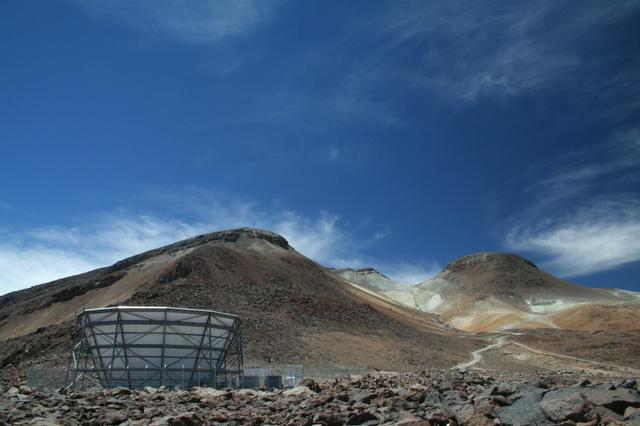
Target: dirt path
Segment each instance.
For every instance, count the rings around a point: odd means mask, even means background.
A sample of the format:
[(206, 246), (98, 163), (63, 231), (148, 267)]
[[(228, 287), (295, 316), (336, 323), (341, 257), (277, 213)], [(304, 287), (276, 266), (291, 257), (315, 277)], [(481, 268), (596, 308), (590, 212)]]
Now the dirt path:
[(473, 366), (483, 360), (483, 353), (494, 349), (501, 348), (507, 345), (512, 345), (527, 352), (540, 356), (543, 356), (586, 364), (605, 370), (594, 370), (594, 372), (605, 373), (615, 370), (636, 375), (640, 375), (640, 370), (628, 367), (585, 359), (543, 350), (536, 349), (516, 341), (508, 340), (509, 335), (518, 335), (522, 333), (505, 332), (499, 335), (495, 338), (494, 342), (482, 348), (471, 353), (472, 357), (470, 361), (455, 365), (452, 369), (465, 369)]
[(629, 367), (622, 366), (613, 364), (590, 360), (585, 359), (543, 350), (539, 350), (518, 342), (510, 341), (508, 343), (516, 346), (538, 355), (547, 356), (585, 363), (588, 364), (593, 365), (597, 367), (609, 369), (614, 369), (634, 374), (640, 374), (640, 370)]
[(465, 369), (470, 367), (476, 364), (481, 361), (483, 357), (482, 353), (502, 346), (505, 344), (505, 340), (507, 336), (503, 335), (496, 338), (496, 342), (489, 345), (478, 350), (471, 352), (472, 360), (467, 362), (455, 365), (452, 369)]

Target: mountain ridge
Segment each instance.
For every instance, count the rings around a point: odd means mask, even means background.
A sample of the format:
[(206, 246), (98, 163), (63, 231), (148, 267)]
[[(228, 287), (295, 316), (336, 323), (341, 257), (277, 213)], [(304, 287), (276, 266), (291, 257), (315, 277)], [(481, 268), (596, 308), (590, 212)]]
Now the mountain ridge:
[[(585, 289), (551, 276), (517, 255), (484, 253), (454, 261), (432, 280), (413, 287), (397, 284), (373, 268), (327, 269), (298, 252), (282, 237), (269, 231), (241, 228), (196, 236), (124, 259), (110, 266), (4, 295), (0, 299), (0, 384), (23, 380), (29, 368), (65, 368), (76, 331), (73, 322), (76, 313), (86, 308), (114, 305), (167, 306), (210, 309), (236, 314), (241, 318), (246, 360), (248, 364), (292, 363), (314, 366), (357, 365), (379, 370), (412, 371), (427, 368), (452, 368), (457, 365), (467, 365), (472, 353), (486, 353), (482, 366), (523, 372), (546, 367), (578, 369), (588, 367), (590, 361), (575, 366), (571, 357), (596, 358), (599, 363), (628, 359), (637, 350), (640, 332), (632, 329), (640, 322), (640, 304), (635, 302), (590, 303), (549, 307), (548, 300), (533, 298), (538, 288), (561, 288), (564, 295)], [(531, 285), (522, 285), (530, 293), (503, 295), (490, 293), (526, 279), (533, 280)], [(593, 293), (609, 299), (636, 299), (638, 295), (621, 291), (592, 289)], [(566, 355), (544, 352), (556, 335), (564, 338)], [(532, 327), (544, 327), (543, 335), (526, 330)], [(519, 329), (505, 335), (504, 329)], [(604, 343), (611, 349), (602, 352)]]
[[(479, 252), (460, 257), (449, 262), (437, 275), (414, 286), (402, 286), (395, 283), (387, 283), (386, 287), (382, 287), (373, 282), (367, 282), (368, 273), (348, 272), (341, 275), (346, 279), (357, 284), (366, 286), (399, 303), (427, 312), (439, 315), (450, 326), (471, 332), (486, 331), (498, 331), (510, 328), (550, 327), (555, 328), (578, 328), (584, 330), (594, 327), (600, 329), (624, 326), (624, 328), (635, 327), (634, 322), (621, 319), (635, 316), (634, 312), (639, 311), (637, 317), (640, 321), (640, 294), (613, 288), (609, 289), (587, 287), (565, 281), (542, 270), (531, 261), (514, 253), (494, 252)], [(607, 318), (596, 321), (594, 312), (599, 312)], [(617, 305), (620, 309), (603, 309)], [(576, 320), (576, 316), (585, 321)]]
[(245, 228), (198, 236), (130, 257), (111, 266), (5, 295), (0, 300), (0, 366), (13, 365), (6, 372), (4, 367), (0, 374), (25, 374), (25, 366), (66, 365), (74, 333), (73, 321), (75, 314), (83, 309), (113, 305), (168, 306), (210, 309), (236, 314), (241, 318), (246, 362), (258, 365), (265, 362), (298, 363), (310, 366), (365, 365), (371, 368), (405, 370), (424, 364), (445, 367), (462, 361), (469, 351), (482, 345), (483, 339), (469, 338), (459, 331), (450, 329), (434, 315), (419, 312), (353, 286), (336, 274), (299, 253), (277, 234)]

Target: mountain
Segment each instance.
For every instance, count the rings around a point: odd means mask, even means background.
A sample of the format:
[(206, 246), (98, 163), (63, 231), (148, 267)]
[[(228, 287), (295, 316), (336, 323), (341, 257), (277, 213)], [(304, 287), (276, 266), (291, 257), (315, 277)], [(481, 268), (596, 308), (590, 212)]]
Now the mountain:
[(349, 268), (337, 269), (331, 269), (331, 271), (348, 281), (352, 285), (360, 289), (383, 297), (406, 306), (415, 308), (415, 300), (413, 294), (407, 291), (408, 287), (398, 283), (371, 267), (356, 269)]
[(595, 289), (570, 283), (541, 270), (532, 262), (515, 254), (490, 252), (473, 254), (459, 258), (449, 263), (437, 276), (415, 286), (402, 286), (387, 279), (383, 280), (368, 269), (336, 271), (346, 279), (407, 306), (438, 315), (452, 327), (472, 332), (524, 328), (555, 328), (579, 330), (624, 330), (640, 328), (640, 293), (611, 289)]
[[(595, 289), (570, 283), (541, 270), (533, 263), (515, 254), (503, 253), (478, 253), (459, 258), (451, 262), (435, 277), (416, 286), (413, 292), (417, 307), (424, 311), (440, 314), (449, 324), (457, 328), (472, 331), (538, 327), (565, 328), (589, 330), (608, 328), (603, 320), (596, 323), (588, 318), (588, 310), (602, 311), (604, 307), (615, 307), (606, 314), (612, 319), (619, 315), (625, 316), (625, 309), (631, 309), (634, 313), (633, 317), (640, 320), (640, 294), (612, 289)], [(639, 321), (624, 321), (623, 328), (638, 328)], [(572, 312), (568, 318), (566, 312)]]
[[(114, 305), (170, 306), (211, 309), (236, 314), (241, 318), (245, 365), (262, 366), (273, 364), (302, 364), (307, 367), (364, 366), (377, 370), (408, 371), (459, 366), (519, 372), (568, 370), (628, 374), (640, 371), (640, 329), (640, 299), (636, 293), (614, 290), (592, 289), (572, 284), (546, 273), (519, 256), (501, 253), (479, 253), (455, 260), (434, 278), (416, 286), (402, 286), (372, 268), (339, 270), (326, 268), (301, 255), (281, 236), (265, 230), (243, 228), (201, 235), (125, 259), (111, 266), (0, 296), (0, 385), (20, 382), (32, 367), (66, 367), (73, 342), (77, 339), (73, 316), (84, 309)], [(516, 333), (501, 330), (519, 328)], [(525, 329), (545, 326), (543, 330)]]
[(212, 309), (235, 314), (241, 318), (246, 365), (264, 365), (270, 363), (297, 363), (309, 366), (362, 365), (379, 369), (410, 370), (427, 367), (445, 367), (464, 360), (473, 349), (481, 346), (482, 341), (467, 336), (442, 324), (436, 316), (409, 308), (350, 284), (340, 276), (298, 253), (282, 236), (263, 230), (243, 228), (203, 235), (134, 256), (104, 268), (0, 296), (0, 377), (23, 377), (27, 368), (44, 365), (66, 365), (74, 335), (74, 315), (82, 309), (118, 305), (170, 306)]

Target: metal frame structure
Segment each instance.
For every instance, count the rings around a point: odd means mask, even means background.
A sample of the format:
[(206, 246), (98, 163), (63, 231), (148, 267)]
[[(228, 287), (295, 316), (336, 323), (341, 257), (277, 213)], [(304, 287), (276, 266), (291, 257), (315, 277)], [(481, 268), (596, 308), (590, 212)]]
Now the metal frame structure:
[(194, 386), (225, 387), (243, 387), (243, 357), (239, 316), (208, 310), (165, 307), (141, 307), (121, 306), (83, 310), (76, 318), (80, 331), (79, 340), (72, 349), (67, 377), (69, 387), (99, 386), (105, 388), (123, 387), (134, 388), (166, 386), (170, 387), (181, 386), (186, 388)]

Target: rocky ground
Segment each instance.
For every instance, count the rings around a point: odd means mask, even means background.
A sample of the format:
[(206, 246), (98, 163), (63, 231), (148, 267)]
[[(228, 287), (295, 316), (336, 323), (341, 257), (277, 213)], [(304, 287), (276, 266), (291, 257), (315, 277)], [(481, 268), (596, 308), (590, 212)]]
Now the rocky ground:
[(388, 374), (378, 373), (357, 378), (317, 382), (307, 378), (300, 387), (270, 392), (251, 390), (219, 390), (204, 388), (173, 390), (149, 388), (142, 390), (125, 389), (76, 391), (72, 390), (36, 390), (23, 386), (1, 389), (0, 404), (0, 425), (93, 425), (114, 424), (137, 425), (285, 425), (402, 425), (406, 426), (431, 425), (601, 425), (640, 425), (640, 400), (639, 385), (635, 379), (594, 378), (590, 381), (569, 373), (540, 376), (490, 376), (474, 372), (432, 371), (419, 374)]

